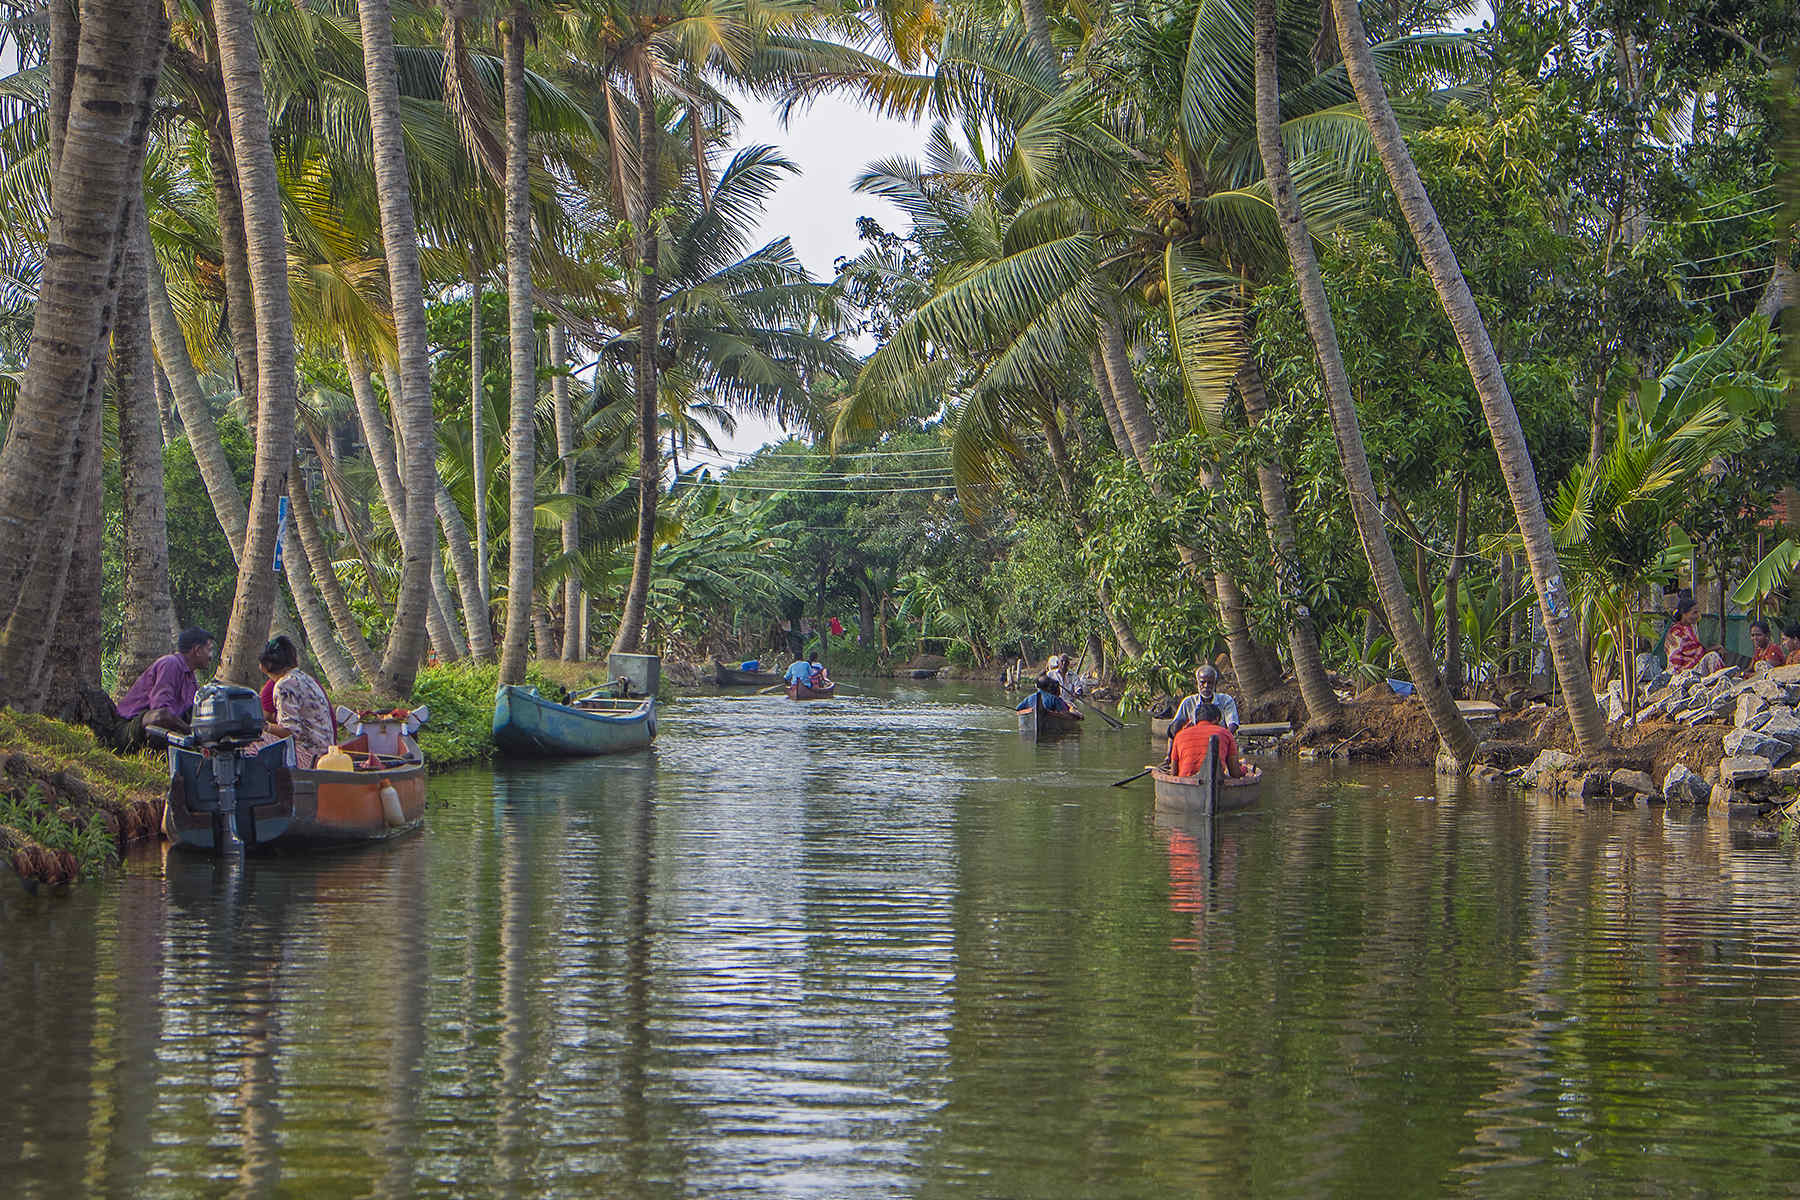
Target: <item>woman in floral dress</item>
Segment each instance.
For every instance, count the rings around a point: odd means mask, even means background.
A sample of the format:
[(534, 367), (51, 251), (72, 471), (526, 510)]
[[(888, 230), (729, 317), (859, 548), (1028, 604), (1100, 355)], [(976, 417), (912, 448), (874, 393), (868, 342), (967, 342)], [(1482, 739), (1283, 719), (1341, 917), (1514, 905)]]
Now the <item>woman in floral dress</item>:
[(332, 746), (336, 733), (335, 720), (328, 700), (321, 686), (313, 677), (298, 669), (298, 652), (287, 636), (278, 636), (267, 643), (259, 658), (260, 667), (273, 684), (274, 719), (266, 727), (266, 732), (272, 739), (293, 738), (295, 765), (301, 769), (312, 769), (317, 761)]

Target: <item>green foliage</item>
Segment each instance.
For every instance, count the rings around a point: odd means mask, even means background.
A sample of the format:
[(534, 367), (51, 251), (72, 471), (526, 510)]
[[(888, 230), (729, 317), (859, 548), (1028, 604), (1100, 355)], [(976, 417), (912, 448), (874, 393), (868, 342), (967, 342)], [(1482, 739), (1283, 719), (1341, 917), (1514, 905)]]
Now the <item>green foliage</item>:
[[(186, 438), (179, 438), (164, 450), (164, 485), (167, 516), (170, 586), (177, 616), (182, 625), (199, 625), (222, 635), (227, 625), (235, 591), (237, 570), (228, 542), (220, 526)], [(226, 415), (215, 421), (221, 442), (241, 489), (248, 494), (254, 456), (250, 436), (239, 422)]]
[[(491, 758), (496, 753), (491, 731), (498, 683), (498, 666), (465, 660), (457, 663), (427, 666), (419, 670), (409, 707), (430, 706), (429, 720), (421, 727), (418, 739), (428, 762), (434, 769)], [(526, 682), (552, 698), (561, 695), (562, 688), (535, 662), (528, 664)]]

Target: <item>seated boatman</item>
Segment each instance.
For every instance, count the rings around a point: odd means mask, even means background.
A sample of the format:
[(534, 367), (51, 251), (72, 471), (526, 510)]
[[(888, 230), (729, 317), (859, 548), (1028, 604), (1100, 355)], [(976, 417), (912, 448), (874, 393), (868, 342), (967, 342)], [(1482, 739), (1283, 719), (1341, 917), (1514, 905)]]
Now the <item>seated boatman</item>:
[(115, 709), (122, 721), (116, 736), (119, 749), (125, 752), (140, 749), (146, 745), (146, 728), (157, 728), (179, 734), (190, 732), (188, 723), (198, 686), (196, 673), (210, 666), (214, 644), (213, 635), (201, 628), (193, 627), (179, 633), (176, 652), (162, 656), (143, 672), (118, 701)]
[(1203, 768), (1209, 744), (1217, 738), (1219, 758), (1224, 776), (1236, 779), (1247, 774), (1249, 769), (1240, 757), (1233, 733), (1220, 723), (1221, 713), (1216, 705), (1203, 701), (1195, 706), (1195, 719), (1181, 730), (1171, 741), (1170, 758), (1172, 773), (1184, 777), (1197, 776)]
[(784, 675), (784, 681), (791, 685), (811, 686), (813, 675), (812, 665), (805, 657), (798, 657), (787, 669)]
[(1207, 663), (1195, 671), (1196, 693), (1183, 699), (1169, 727), (1169, 734), (1171, 738), (1185, 726), (1195, 721), (1195, 709), (1203, 701), (1219, 708), (1222, 718), (1220, 723), (1234, 735), (1240, 723), (1238, 710), (1234, 697), (1216, 690), (1219, 674), (1216, 668)]
[(1016, 707), (1016, 711), (1024, 711), (1035, 705), (1043, 711), (1060, 713), (1078, 720), (1082, 719), (1081, 714), (1074, 712), (1062, 697), (1060, 685), (1046, 674), (1036, 678), (1036, 691), (1023, 699)]

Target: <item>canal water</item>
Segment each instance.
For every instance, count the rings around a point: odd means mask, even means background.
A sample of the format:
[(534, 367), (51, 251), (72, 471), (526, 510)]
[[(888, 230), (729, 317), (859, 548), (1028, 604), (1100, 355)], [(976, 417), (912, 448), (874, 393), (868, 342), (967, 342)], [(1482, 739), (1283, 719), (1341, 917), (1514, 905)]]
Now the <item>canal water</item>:
[(1143, 726), (1040, 747), (1021, 744), (998, 692), (931, 684), (866, 686), (864, 696), (799, 706), (780, 698), (702, 698), (666, 708), (656, 749), (632, 757), (435, 777), (427, 830), (390, 846), (319, 857), (216, 862), (158, 851), (134, 860), (122, 876), (50, 901), (0, 888), (0, 1191), (9, 1196), (1050, 1197), (1768, 1194), (1800, 1191), (1800, 876), (1795, 849), (1712, 815), (1600, 810), (1435, 787), (1429, 773), (1273, 765), (1257, 806), (1206, 826), (1155, 814), (1148, 782), (1108, 787), (1147, 760)]

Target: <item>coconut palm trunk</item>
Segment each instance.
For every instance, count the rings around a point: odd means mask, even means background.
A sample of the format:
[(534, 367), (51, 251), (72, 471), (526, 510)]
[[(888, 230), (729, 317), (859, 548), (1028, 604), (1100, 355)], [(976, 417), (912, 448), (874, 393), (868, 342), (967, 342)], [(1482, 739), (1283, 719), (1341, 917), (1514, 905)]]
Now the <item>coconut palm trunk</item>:
[[(1321, 723), (1337, 721), (1344, 709), (1325, 671), (1316, 630), (1300, 586), (1297, 536), (1287, 496), (1287, 483), (1282, 470), (1273, 462), (1258, 462), (1255, 471), (1269, 538), (1277, 558), (1277, 568), (1287, 621), (1287, 638), (1296, 678), (1310, 721)], [(1237, 384), (1250, 424), (1258, 424), (1267, 410), (1268, 400), (1262, 373), (1253, 359), (1247, 357), (1237, 376)]]
[[(559, 457), (563, 468), (562, 491), (569, 496), (574, 496), (577, 486), (575, 458), (576, 438), (569, 377), (566, 373), (567, 335), (563, 325), (559, 322), (552, 325), (549, 334), (549, 352), (553, 365), (552, 392)], [(582, 661), (585, 649), (580, 640), (581, 585), (573, 560), (580, 550), (579, 513), (572, 507), (562, 523), (562, 549), (569, 566), (563, 589), (564, 599), (564, 635), (561, 648), (563, 661)]]
[(256, 317), (257, 386), (256, 457), (248, 507), (245, 546), (217, 677), (225, 681), (251, 686), (257, 679), (256, 661), (267, 636), (276, 604), (276, 578), (272, 569), (278, 504), (294, 462), (294, 433), (297, 386), (291, 302), (288, 289), (288, 264), (279, 186), (262, 83), (261, 64), (247, 0), (215, 0), (214, 15), (246, 236), (246, 249)]
[(380, 663), (363, 635), (338, 578), (304, 478), (297, 462), (290, 480), (290, 513), (301, 551), (312, 570), (312, 576), (338, 635), (348, 652), (349, 662), (343, 662), (335, 642), (313, 640), (313, 650), (333, 687), (339, 689), (355, 685), (358, 679), (372, 683), (380, 678)]
[(1492, 342), (1456, 257), (1406, 147), (1374, 60), (1356, 0), (1331, 0), (1345, 66), (1387, 176), (1463, 352), (1492, 437), (1536, 589), (1553, 660), (1579, 749), (1584, 754), (1596, 754), (1609, 744), (1609, 736), (1579, 644), (1579, 629), (1571, 610), (1528, 447)]
[(157, 404), (147, 302), (149, 245), (143, 222), (135, 217), (141, 201), (134, 204), (113, 336), (113, 387), (117, 418), (123, 526), (124, 603), (119, 678), (132, 681), (167, 651), (174, 618), (170, 591), (160, 411)]
[(648, 61), (639, 64), (634, 72), (638, 120), (637, 138), (642, 182), (637, 226), (638, 290), (637, 321), (639, 343), (635, 383), (639, 422), (639, 516), (632, 572), (612, 650), (629, 654), (640, 650), (651, 578), (662, 463), (658, 433), (657, 353), (660, 339), (658, 279), (659, 253), (658, 238), (649, 223), (660, 202), (660, 125)]
[(467, 627), (469, 655), (482, 663), (494, 660), (494, 645), (487, 603), (469, 533), (461, 512), (440, 476), (434, 470), (433, 479), (436, 491), (435, 509), (448, 548)]
[[(1152, 449), (1160, 438), (1153, 418), (1136, 381), (1126, 349), (1123, 326), (1115, 314), (1107, 313), (1097, 322), (1100, 357), (1118, 415), (1133, 456), (1147, 481), (1153, 479)], [(1271, 691), (1277, 682), (1248, 628), (1245, 600), (1237, 583), (1226, 571), (1211, 571), (1210, 578), (1214, 599), (1224, 628), (1232, 667), (1240, 689), (1251, 696)], [(1209, 574), (1204, 558), (1194, 547), (1177, 541), (1176, 552), (1189, 570), (1205, 581)], [(1210, 478), (1202, 482), (1211, 487)]]
[(81, 439), (97, 428), (96, 358), (105, 351), (130, 203), (139, 191), (143, 138), (167, 36), (163, 8), (138, 0), (89, 0), (76, 20), (53, 13), (53, 55), (61, 59), (66, 105), (52, 88), (52, 212), (26, 364), (0, 456), (0, 692), (0, 703), (34, 703), (44, 650), (51, 639), (74, 552), (74, 538), (51, 534), (82, 509)]
[(1467, 766), (1476, 751), (1476, 740), (1439, 674), (1431, 646), (1417, 620), (1386, 530), (1360, 433), (1354, 402), (1311, 237), (1295, 192), (1280, 137), (1279, 83), (1275, 53), (1275, 0), (1255, 0), (1256, 79), (1255, 106), (1259, 149), (1298, 287), (1304, 316), (1323, 376), (1327, 406), (1353, 516), (1388, 626), (1443, 746), (1460, 771)]
[(473, 508), (479, 590), (484, 607), (491, 607), (492, 592), (488, 519), (486, 500), (488, 495), (487, 416), (482, 310), (483, 279), (471, 256), (469, 263), (472, 293), (471, 297), (469, 366), (471, 383), (470, 408)]
[(499, 675), (501, 683), (523, 684), (526, 669), (535, 586), (535, 438), (536, 366), (531, 265), (531, 229), (524, 51), (527, 14), (523, 3), (513, 3), (502, 26), (505, 129), (505, 224), (511, 379), (509, 467), (510, 488), (508, 604)]
[(389, 696), (409, 696), (426, 642), (426, 609), (431, 597), (433, 564), (439, 562), (435, 516), (437, 486), (435, 425), (433, 420), (429, 352), (416, 228), (400, 109), (389, 0), (357, 0), (372, 139), (374, 175), (396, 336), (400, 390), (389, 398), (403, 431), (405, 491), (410, 501), (401, 533), (403, 564), (393, 623), (383, 662), (380, 686)]

